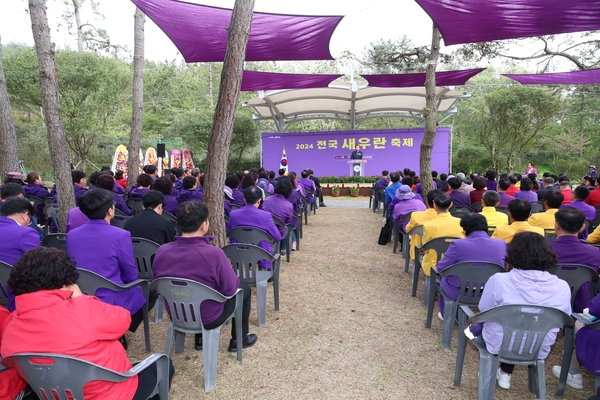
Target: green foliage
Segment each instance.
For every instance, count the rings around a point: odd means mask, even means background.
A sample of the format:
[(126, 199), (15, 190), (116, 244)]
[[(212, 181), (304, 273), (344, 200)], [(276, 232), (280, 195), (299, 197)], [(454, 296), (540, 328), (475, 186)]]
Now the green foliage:
[(368, 176), (364, 177), (358, 176), (359, 177), (349, 176), (344, 176), (340, 177), (336, 176), (323, 176), (319, 178), (320, 183), (325, 184), (330, 184), (334, 183), (337, 184), (342, 183), (344, 184), (348, 183), (352, 184), (365, 183), (373, 184), (381, 177), (377, 176)]
[(452, 156), (452, 172), (463, 171), (472, 172), (476, 171), (484, 174), (490, 167), (492, 165), (488, 151), (483, 146), (473, 146), (469, 145), (461, 148), (454, 148), (454, 152)]

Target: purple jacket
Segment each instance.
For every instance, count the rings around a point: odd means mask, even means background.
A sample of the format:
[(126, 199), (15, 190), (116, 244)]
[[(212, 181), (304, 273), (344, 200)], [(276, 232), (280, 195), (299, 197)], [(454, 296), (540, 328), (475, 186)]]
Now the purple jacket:
[(198, 201), (202, 201), (203, 195), (203, 188), (201, 187), (194, 190), (184, 189), (182, 189), (177, 199), (178, 202), (181, 203), (187, 201), (191, 201), (193, 200)]
[[(390, 183), (390, 179), (389, 178), (385, 178), (381, 177), (374, 185), (373, 190), (375, 192), (380, 189), (382, 188), (386, 188), (389, 184)], [(377, 194), (377, 197), (376, 195), (378, 201), (383, 201), (384, 199), (384, 193), (383, 195)]]
[[(73, 184), (75, 198), (76, 206), (78, 206), (78, 203), (80, 198), (88, 189), (75, 184)], [(54, 203), (58, 204), (59, 203), (58, 198), (58, 193), (54, 194), (54, 200), (53, 198)]]
[[(230, 296), (235, 293), (239, 285), (239, 280), (232, 268), (231, 264), (222, 249), (208, 243), (214, 238), (210, 236), (196, 236), (192, 237), (182, 236), (176, 236), (175, 241), (161, 246), (157, 251), (152, 267), (153, 279), (164, 277), (174, 277), (188, 279), (207, 285), (225, 296)], [(208, 300), (202, 303), (201, 308), (202, 319), (205, 324), (215, 321), (223, 312), (224, 304)]]
[[(576, 333), (576, 351), (579, 362), (593, 374), (600, 374), (600, 332), (587, 327), (584, 327)], [(598, 295), (592, 299), (589, 305), (589, 313), (594, 316), (600, 317), (600, 295)]]
[(149, 191), (151, 189), (139, 187), (135, 186), (137, 187), (132, 187), (129, 193), (128, 197), (131, 198), (139, 198), (141, 199), (145, 193)]
[(112, 192), (117, 194), (121, 195), (125, 194), (125, 190), (119, 183), (115, 181), (114, 184), (114, 188), (113, 186)]
[(498, 183), (494, 180), (486, 180), (486, 188), (489, 190), (496, 191)]
[[(26, 196), (35, 196), (41, 199), (49, 197), (54, 197), (47, 189), (41, 185), (37, 184), (31, 184), (29, 183), (24, 186), (24, 189)], [(45, 205), (42, 203), (37, 206), (36, 213), (38, 220), (44, 219), (45, 217), (43, 211)]]
[(522, 199), (527, 201), (531, 203), (536, 202), (538, 201), (538, 197), (536, 192), (534, 192), (531, 190), (519, 190), (521, 191), (515, 193), (514, 198), (518, 199)]
[[(291, 224), (293, 219), (293, 206), (283, 195), (279, 194), (275, 194), (266, 198), (263, 203), (263, 210), (268, 212), (280, 219), (280, 220), (286, 224)], [(284, 235), (286, 231), (280, 231), (281, 234)]]
[(232, 203), (241, 207), (244, 207), (246, 204), (244, 199), (243, 190), (239, 189), (234, 189), (233, 188), (232, 193), (234, 199)]
[[(558, 263), (565, 264), (580, 264), (591, 268), (595, 271), (598, 271), (600, 267), (600, 249), (592, 246), (581, 243), (577, 237), (569, 236), (562, 236), (549, 243), (558, 258)], [(580, 288), (576, 295), (574, 302), (574, 308), (573, 312), (582, 312), (584, 308), (588, 307), (590, 300), (590, 287), (589, 283), (584, 283)]]
[(462, 206), (471, 207), (471, 202), (469, 194), (464, 193), (457, 190), (452, 190), (450, 194), (448, 195), (450, 196), (452, 200), (453, 206)]
[(68, 233), (72, 230), (77, 228), (83, 225), (89, 221), (89, 218), (77, 207), (70, 210), (67, 215), (66, 229), (66, 233)]
[[(498, 273), (492, 276), (488, 281), (479, 303), (479, 311), (484, 311), (501, 305), (514, 304), (524, 304), (541, 305), (558, 309), (570, 315), (571, 311), (570, 299), (571, 295), (569, 286), (566, 282), (544, 271), (513, 269), (506, 273)], [(503, 331), (502, 327), (496, 322), (484, 322), (482, 336), (486, 344), (487, 350), (492, 354), (498, 354), (502, 345)], [(544, 339), (539, 355), (539, 359), (545, 359), (550, 351), (550, 346), (555, 342), (558, 329), (552, 329)], [(519, 346), (523, 346), (522, 342)]]
[(121, 195), (114, 192), (112, 192), (114, 199), (116, 209), (118, 209), (126, 215), (131, 217), (132, 213), (131, 209), (127, 206), (125, 201)]
[(292, 190), (289, 197), (288, 197), (287, 201), (291, 203), (293, 207), (292, 222), (290, 226), (295, 227), (298, 225), (298, 220), (297, 218), (293, 216), (295, 212), (295, 214), (300, 214), (301, 199), (300, 198), (295, 190)]
[[(506, 255), (506, 244), (503, 240), (490, 238), (486, 232), (480, 231), (475, 231), (465, 238), (452, 241), (447, 251), (442, 258), (436, 265), (439, 272), (457, 263), (471, 261), (477, 261), (492, 262), (503, 266), (505, 265), (504, 258)], [(455, 276), (442, 277), (441, 285), (449, 296), (455, 295), (458, 296), (458, 289), (461, 283), (459, 278)]]
[[(420, 200), (414, 198), (407, 200), (401, 200), (394, 206), (393, 210), (393, 214), (394, 224), (399, 219), (412, 212), (419, 211), (425, 211), (426, 207), (424, 203)], [(403, 229), (405, 228), (409, 221), (408, 220), (403, 222)]]
[[(85, 269), (97, 273), (117, 284), (122, 285), (138, 279), (138, 272), (133, 252), (131, 234), (127, 231), (110, 225), (103, 220), (91, 220), (85, 224), (67, 233), (67, 251), (76, 264), (76, 268)], [(134, 287), (122, 292), (114, 292), (104, 289), (99, 290), (96, 294), (98, 298), (104, 302), (125, 308), (133, 314), (140, 310), (146, 301), (140, 287)]]
[(22, 254), (31, 249), (40, 246), (40, 238), (36, 231), (26, 226), (20, 226), (15, 220), (5, 217), (0, 217), (0, 236), (2, 239), (0, 242), (0, 260), (12, 266)]
[(503, 207), (507, 207), (509, 202), (514, 199), (514, 197), (507, 194), (505, 193), (507, 192), (498, 192), (500, 199), (498, 206)]
[[(561, 208), (566, 207), (572, 207), (578, 209), (584, 213), (586, 217), (586, 219), (590, 221), (594, 221), (596, 216), (596, 212), (595, 208), (587, 204), (581, 200), (575, 200), (573, 202), (561, 205), (560, 209)], [(586, 227), (579, 235), (579, 239), (587, 239), (589, 232)]]
[[(259, 228), (263, 230), (268, 234), (276, 241), (280, 241), (283, 239), (282, 235), (277, 228), (270, 213), (266, 211), (257, 209), (254, 205), (248, 205), (238, 210), (232, 211), (229, 217), (229, 222), (227, 228), (228, 231), (239, 226), (249, 226)], [(273, 255), (273, 248), (270, 242), (263, 240), (258, 243), (258, 245)], [(259, 261), (259, 266), (266, 268), (272, 268), (272, 263), (265, 260)], [(233, 240), (230, 242), (234, 243), (237, 242)]]
[[(313, 192), (317, 191), (316, 190), (315, 184), (311, 179), (307, 178), (302, 178), (297, 180), (298, 185), (302, 185), (305, 189), (309, 189)], [(308, 202), (313, 202), (314, 198), (315, 197), (311, 194), (307, 194), (307, 198)]]
[(163, 208), (164, 211), (168, 212), (173, 215), (176, 215), (179, 204), (176, 197), (169, 195), (165, 195), (165, 205)]
[(274, 193), (274, 188), (272, 184), (270, 184), (268, 180), (264, 178), (259, 178), (258, 181), (257, 186), (258, 186), (264, 190), (262, 191), (272, 194)]

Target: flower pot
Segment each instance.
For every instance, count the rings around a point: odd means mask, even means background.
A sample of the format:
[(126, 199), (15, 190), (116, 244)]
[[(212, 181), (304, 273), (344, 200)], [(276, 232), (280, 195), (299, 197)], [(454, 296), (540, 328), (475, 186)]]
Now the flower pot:
[(339, 197), (340, 195), (340, 193), (338, 192), (332, 192), (331, 195), (333, 197)]
[(360, 195), (357, 193), (351, 193), (350, 196), (353, 197), (357, 197)]

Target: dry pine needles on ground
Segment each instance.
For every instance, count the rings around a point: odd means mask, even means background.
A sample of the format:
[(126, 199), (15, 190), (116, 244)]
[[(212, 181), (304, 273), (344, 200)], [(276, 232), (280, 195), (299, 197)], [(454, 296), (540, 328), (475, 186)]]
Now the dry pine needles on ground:
[[(404, 272), (401, 254), (392, 254), (392, 244), (381, 246), (377, 244), (382, 218), (367, 208), (364, 198), (342, 203), (326, 197), (327, 208), (320, 208), (315, 216), (311, 215), (305, 228), (300, 250), (293, 253), (291, 263), (281, 262), (280, 311), (274, 311), (272, 287), (267, 288), (267, 327), (259, 329), (257, 323), (255, 293), (253, 292), (250, 331), (259, 335), (257, 345), (245, 350), (243, 363), (236, 362), (235, 353), (227, 353), (230, 335), (229, 325), (221, 330), (216, 388), (212, 392), (204, 393), (202, 353), (194, 350), (192, 335), (187, 335), (184, 353), (172, 355), (176, 371), (170, 397), (177, 400), (206, 398), (223, 399), (477, 399), (478, 354), (473, 345), (468, 345), (461, 387), (453, 387), (457, 332), (454, 333), (451, 351), (441, 348), (441, 322), (435, 316), (431, 329), (425, 329), (426, 310), (423, 306), (423, 282), (419, 283), (417, 298), (411, 298), (410, 274)], [(516, 367), (510, 390), (496, 389), (496, 399), (531, 399), (535, 397), (527, 390), (527, 367)], [(550, 369), (561, 360), (562, 334), (546, 362), (547, 397), (553, 400), (557, 382)], [(164, 351), (168, 322), (165, 313), (165, 320), (159, 324), (151, 323), (153, 351)], [(594, 386), (593, 375), (584, 373), (584, 390), (566, 389), (564, 399), (586, 399), (591, 396)], [(139, 329), (127, 352), (131, 359), (137, 361), (147, 356), (143, 342), (143, 330)], [(356, 206), (351, 208), (337, 208), (335, 204)]]

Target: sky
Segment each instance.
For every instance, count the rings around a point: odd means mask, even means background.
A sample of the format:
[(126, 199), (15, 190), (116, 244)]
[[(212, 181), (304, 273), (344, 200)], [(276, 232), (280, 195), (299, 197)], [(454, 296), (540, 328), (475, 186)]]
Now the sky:
[[(332, 56), (337, 57), (345, 50), (349, 50), (358, 55), (362, 54), (363, 49), (379, 39), (400, 39), (405, 33), (418, 46), (430, 45), (432, 25), (430, 18), (413, 0), (255, 0), (255, 11), (309, 15), (346, 15), (335, 31), (330, 44)], [(88, 0), (83, 2), (82, 13), (82, 21), (106, 29), (112, 42), (126, 46), (132, 53), (133, 47), (133, 29), (135, 6), (129, 0), (99, 0), (101, 13), (106, 17), (102, 20), (93, 16)], [(26, 0), (1, 0), (0, 13), (0, 34), (3, 45), (12, 42), (34, 45)], [(163, 32), (147, 17), (145, 28), (145, 55), (147, 59), (158, 61), (182, 59), (176, 48)], [(75, 37), (69, 35), (65, 27), (59, 27), (60, 18), (64, 6), (62, 0), (47, 0), (47, 7), (52, 39), (59, 49), (69, 48), (75, 49), (77, 45)], [(192, 0), (191, 2), (228, 8), (232, 8), (235, 0)]]

